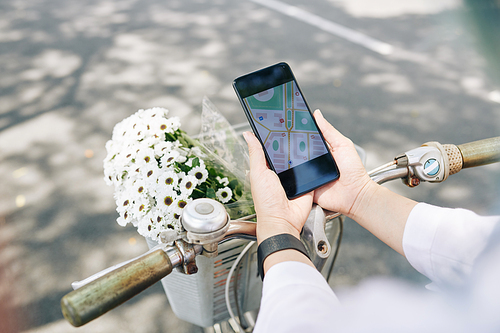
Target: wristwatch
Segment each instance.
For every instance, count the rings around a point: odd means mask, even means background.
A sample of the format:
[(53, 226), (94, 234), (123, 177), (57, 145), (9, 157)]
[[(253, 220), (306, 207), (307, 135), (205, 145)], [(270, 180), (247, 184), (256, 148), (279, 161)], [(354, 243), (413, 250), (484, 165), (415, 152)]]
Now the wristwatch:
[(280, 251), (289, 249), (293, 249), (303, 253), (306, 257), (310, 259), (310, 258), (305, 247), (301, 241), (295, 237), (289, 234), (280, 234), (268, 238), (263, 241), (258, 248), (258, 272), (263, 281), (264, 276), (264, 272), (263, 265), (264, 261), (267, 257), (273, 253)]

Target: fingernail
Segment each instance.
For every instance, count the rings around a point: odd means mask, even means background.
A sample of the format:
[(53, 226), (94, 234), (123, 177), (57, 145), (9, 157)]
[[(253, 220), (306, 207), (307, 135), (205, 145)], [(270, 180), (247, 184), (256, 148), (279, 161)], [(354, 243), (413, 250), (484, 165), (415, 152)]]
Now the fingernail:
[(248, 138), (249, 132), (247, 131), (243, 132), (242, 134), (246, 142), (248, 143)]
[(314, 113), (316, 114), (317, 112), (319, 116), (323, 117), (322, 112), (318, 109), (316, 109)]

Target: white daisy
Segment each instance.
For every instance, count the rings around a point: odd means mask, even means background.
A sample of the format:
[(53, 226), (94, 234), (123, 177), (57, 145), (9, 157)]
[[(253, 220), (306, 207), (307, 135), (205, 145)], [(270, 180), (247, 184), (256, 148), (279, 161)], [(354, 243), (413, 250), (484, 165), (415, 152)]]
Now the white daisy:
[(176, 206), (177, 199), (178, 195), (172, 187), (165, 187), (161, 192), (156, 195), (156, 206), (161, 212), (165, 213), (169, 211), (171, 209)]
[(176, 208), (175, 208), (178, 212), (182, 213), (182, 211), (188, 203), (189, 203), (194, 200), (193, 199), (188, 197), (189, 196), (183, 193), (178, 198), (176, 204)]
[(143, 148), (138, 151), (134, 162), (140, 166), (143, 166), (151, 164), (153, 164), (157, 165), (156, 159), (155, 156), (154, 149), (147, 147), (149, 148)]
[(165, 155), (160, 158), (160, 163), (162, 167), (168, 167), (174, 163), (178, 161), (180, 154), (177, 150), (170, 150), (172, 151), (168, 151)]
[(228, 186), (229, 185), (229, 181), (227, 177), (222, 178), (219, 176), (216, 177), (216, 178), (219, 183), (224, 186)]
[(104, 179), (107, 185), (113, 185), (114, 183), (116, 173), (117, 173), (113, 163), (109, 162), (104, 162), (104, 166), (103, 164), (104, 170)]
[(136, 225), (137, 226), (139, 222), (145, 219), (151, 208), (151, 203), (149, 199), (149, 198), (145, 197), (137, 197), (134, 202), (132, 206), (132, 211), (135, 219), (137, 220)]
[(135, 164), (131, 164), (130, 166), (125, 167), (122, 173), (118, 175), (117, 173), (116, 178), (120, 180), (117, 181), (125, 182), (123, 183), (130, 181), (134, 182), (141, 178), (140, 175), (140, 171), (141, 171), (139, 166)]
[(133, 185), (129, 187), (126, 187), (131, 189), (130, 193), (134, 201), (138, 198), (143, 198), (147, 197), (149, 189), (148, 188), (147, 184), (144, 180), (140, 179), (136, 179), (133, 183)]
[(156, 157), (159, 158), (160, 158), (166, 154), (166, 153), (174, 148), (174, 144), (172, 142), (166, 141), (160, 141), (154, 145), (154, 152)]
[(118, 150), (114, 147), (118, 145), (114, 142), (115, 141), (110, 140), (106, 142), (105, 146), (107, 153), (107, 155), (104, 161), (111, 161), (118, 152)]
[(166, 130), (167, 133), (172, 133), (179, 129), (181, 124), (180, 122), (180, 118), (178, 117), (170, 117), (169, 119), (168, 117), (169, 123), (166, 125), (168, 126)]
[(164, 139), (165, 138), (151, 131), (148, 131), (147, 135), (146, 136), (141, 142), (143, 145), (151, 148), (153, 147), (160, 142), (163, 142)]
[(142, 236), (151, 238), (154, 240), (158, 239), (161, 232), (165, 229), (163, 225), (164, 215), (160, 213), (160, 212), (156, 207), (152, 207), (152, 208), (146, 215), (138, 224), (138, 231)]
[(116, 163), (120, 165), (126, 166), (130, 165), (135, 162), (137, 155), (137, 148), (131, 147), (124, 147), (122, 151), (117, 155), (116, 159)]
[(159, 107), (155, 107), (148, 109), (144, 110), (140, 110), (139, 115), (142, 119), (158, 121), (159, 119), (164, 118), (166, 117), (169, 111), (166, 109)]
[(169, 220), (173, 222), (167, 225), (170, 226), (174, 227), (174, 229), (180, 228), (181, 223), (180, 222), (180, 218), (182, 213), (177, 211), (172, 211), (169, 216)]
[(146, 137), (148, 130), (147, 125), (142, 119), (138, 118), (135, 118), (132, 124), (132, 128), (128, 130), (127, 131), (127, 136), (129, 132), (130, 133), (129, 137), (134, 139), (138, 141), (143, 139)]
[(146, 217), (139, 221), (137, 228), (138, 233), (144, 237), (154, 238), (155, 237), (150, 237), (155, 234), (156, 229), (149, 218), (146, 215)]
[(187, 159), (186, 156), (181, 154), (182, 155), (178, 156), (177, 161), (179, 163), (185, 163)]
[(228, 187), (227, 186), (223, 188), (218, 190), (216, 193), (217, 198), (220, 202), (225, 203), (226, 203), (231, 200), (232, 196), (232, 190)]
[(187, 175), (182, 178), (182, 180), (179, 185), (179, 188), (182, 194), (189, 196), (191, 195), (195, 187), (197, 186), (198, 182), (196, 177), (191, 175)]
[(199, 184), (200, 184), (206, 181), (208, 177), (209, 174), (207, 169), (203, 166), (197, 166), (199, 167), (195, 167), (188, 172), (188, 175), (193, 176), (195, 177), (198, 183)]
[(193, 162), (195, 158), (194, 157), (190, 157), (185, 163), (185, 165), (190, 166), (188, 167), (192, 167), (193, 166)]
[(115, 126), (113, 130), (112, 136), (112, 140), (116, 142), (120, 142), (125, 140), (123, 139), (127, 138), (132, 132), (132, 128), (134, 120), (135, 122), (136, 117), (133, 115), (127, 118), (126, 118), (117, 124)]
[(148, 214), (148, 219), (149, 217), (151, 223), (155, 226), (156, 229), (161, 229), (163, 228), (163, 224), (165, 217), (165, 216), (157, 207), (153, 207), (149, 213)]
[(141, 173), (142, 179), (144, 179), (148, 188), (152, 189), (156, 186), (158, 179), (161, 175), (162, 171), (155, 162), (150, 164), (141, 168)]
[(124, 210), (124, 211), (120, 213), (119, 217), (117, 218), (117, 222), (120, 226), (124, 227), (125, 226), (133, 220), (132, 215), (128, 210)]
[[(179, 220), (185, 206), (194, 199), (190, 198), (197, 185), (206, 181), (210, 175), (203, 160), (206, 156), (200, 147), (188, 148), (180, 143), (180, 137), (186, 135), (177, 131), (180, 127), (180, 120), (176, 117), (167, 118), (168, 110), (160, 108), (153, 108), (139, 111), (118, 123), (114, 128), (112, 138), (106, 144), (107, 155), (103, 162), (105, 179), (107, 184), (113, 184), (115, 188), (115, 198), (119, 215), (117, 222), (121, 225), (132, 224), (137, 227), (140, 234), (153, 239), (159, 239), (161, 233), (167, 231), (171, 233), (180, 232), (182, 228)], [(216, 192), (217, 199), (224, 203), (230, 201), (233, 195), (227, 178), (217, 177), (217, 183), (224, 187)], [(181, 170), (189, 170), (187, 174)]]
[(115, 192), (115, 199), (117, 206), (116, 210), (121, 214), (123, 212), (131, 209), (133, 203), (133, 199), (129, 192), (125, 190), (126, 191)]
[(170, 170), (167, 169), (167, 171), (162, 172), (158, 178), (158, 183), (157, 181), (158, 187), (158, 191), (159, 191), (166, 186), (169, 186), (173, 187), (177, 185), (179, 180), (179, 178), (177, 174), (172, 170), (174, 169)]
[(163, 134), (163, 138), (165, 138), (165, 133), (169, 133), (173, 131), (171, 131), (172, 126), (171, 121), (167, 118), (161, 118), (154, 124), (154, 128), (157, 133), (159, 133)]
[(172, 208), (172, 209), (165, 213), (165, 215), (161, 229), (163, 230), (167, 229), (169, 225), (175, 229), (178, 227), (180, 228), (178, 230), (182, 229), (182, 227), (179, 220), (182, 213), (182, 210), (180, 210)]

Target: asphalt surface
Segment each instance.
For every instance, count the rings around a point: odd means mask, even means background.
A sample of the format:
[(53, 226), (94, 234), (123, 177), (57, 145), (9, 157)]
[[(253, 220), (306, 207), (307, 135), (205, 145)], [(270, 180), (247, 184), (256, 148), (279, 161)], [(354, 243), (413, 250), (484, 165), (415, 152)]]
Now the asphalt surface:
[[(76, 332), (60, 314), (59, 300), (70, 290), (70, 283), (148, 250), (145, 243), (132, 227), (122, 228), (117, 225), (112, 190), (103, 183), (102, 161), (106, 154), (104, 146), (117, 122), (142, 108), (161, 106), (181, 117), (183, 129), (194, 135), (200, 131), (201, 98), (208, 96), (233, 125), (247, 121), (230, 85), (234, 77), (283, 60), (290, 64), (311, 107), (318, 108), (342, 132), (366, 150), (368, 170), (389, 161), (398, 154), (428, 141), (459, 144), (498, 135), (500, 122), (500, 82), (494, 83), (467, 22), (464, 8), (456, 1), (379, 1), (375, 6), (369, 0), (343, 1), (285, 1), (323, 19), (304, 22), (281, 4), (274, 8), (245, 0), (181, 1), (134, 0), (114, 1), (98, 0), (81, 2), (56, 0), (18, 1), (0, 1), (0, 332)], [(369, 277), (385, 276), (424, 286), (427, 281), (401, 257), (353, 222), (347, 220), (344, 239), (331, 285), (334, 289), (354, 286)], [(497, 213), (499, 164), (463, 171), (442, 184), (423, 184), (411, 190), (397, 181), (387, 187), (413, 199), (444, 206), (469, 208), (481, 214)], [(155, 285), (143, 294), (77, 331), (82, 332), (203, 332), (200, 328), (175, 318), (160, 285)], [(375, 51), (363, 42), (352, 42), (352, 30), (392, 46), (390, 55)], [(347, 34), (334, 34), (331, 22), (350, 29)]]

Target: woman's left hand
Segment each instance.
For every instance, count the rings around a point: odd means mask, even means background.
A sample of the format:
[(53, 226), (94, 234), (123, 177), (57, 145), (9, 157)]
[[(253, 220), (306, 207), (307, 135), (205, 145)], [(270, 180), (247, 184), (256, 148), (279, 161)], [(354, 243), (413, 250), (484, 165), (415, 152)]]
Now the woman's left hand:
[(250, 158), (250, 171), (251, 191), (255, 206), (257, 217), (257, 238), (259, 243), (269, 237), (279, 234), (288, 233), (300, 239), (300, 233), (312, 207), (313, 197), (313, 192), (308, 193), (292, 200), (288, 199), (277, 174), (268, 167), (262, 147), (260, 143), (253, 133), (246, 131), (243, 135), (248, 145)]

